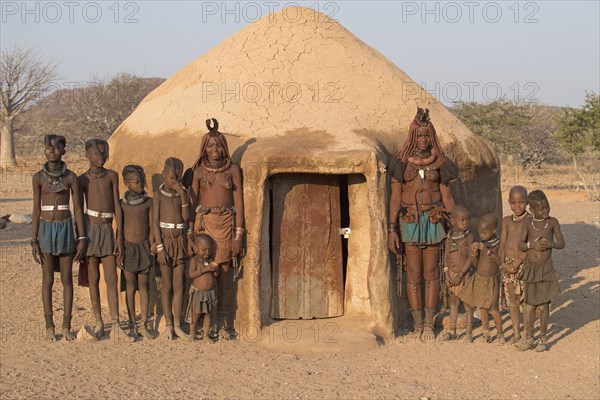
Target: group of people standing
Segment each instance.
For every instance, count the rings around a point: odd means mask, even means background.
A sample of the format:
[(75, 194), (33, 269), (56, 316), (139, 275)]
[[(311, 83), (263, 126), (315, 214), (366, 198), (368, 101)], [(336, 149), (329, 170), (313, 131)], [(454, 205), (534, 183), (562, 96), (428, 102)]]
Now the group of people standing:
[[(512, 340), (519, 350), (547, 351), (547, 331), (550, 301), (559, 294), (558, 279), (551, 260), (552, 249), (563, 249), (565, 244), (558, 221), (549, 215), (550, 207), (545, 194), (538, 190), (528, 193), (523, 186), (514, 186), (509, 193), (509, 203), (514, 215), (503, 218), (501, 239), (496, 235), (498, 224), (495, 210), (490, 210), (478, 220), (477, 229), (480, 241), (476, 242), (470, 230), (470, 213), (464, 206), (455, 204), (449, 184), (458, 177), (458, 169), (444, 154), (439, 144), (435, 129), (429, 118), (429, 112), (419, 108), (416, 116), (410, 126), (407, 140), (390, 166), (391, 182), (388, 233), (388, 247), (398, 258), (406, 270), (406, 285), (408, 301), (413, 319), (413, 334), (424, 341), (434, 339), (434, 319), (440, 295), (449, 297), (450, 318), (448, 326), (441, 336), (442, 341), (457, 339), (456, 330), (459, 304), (462, 300), (466, 314), (466, 342), (473, 341), (473, 307), (478, 307), (483, 327), (483, 341), (490, 342), (488, 312), (493, 316), (497, 333), (497, 343), (504, 344), (505, 340), (499, 308), (500, 282), (504, 285), (509, 302), (514, 334)], [(540, 308), (540, 336), (536, 344), (533, 334), (535, 311)], [(520, 307), (525, 311), (525, 334), (522, 340), (520, 333)]]
[[(218, 130), (218, 122), (207, 119), (208, 132), (202, 139), (199, 158), (185, 175), (182, 161), (172, 157), (167, 159), (163, 171), (164, 180), (151, 199), (145, 191), (146, 178), (142, 167), (128, 164), (121, 173), (128, 191), (120, 198), (117, 172), (103, 168), (109, 154), (108, 142), (97, 139), (86, 142), (86, 155), (90, 162), (89, 170), (79, 176), (68, 170), (61, 158), (65, 154), (66, 140), (60, 135), (47, 135), (44, 139), (46, 164), (33, 178), (34, 200), (32, 246), (34, 259), (43, 266), (42, 294), (48, 339), (56, 340), (52, 309), (53, 272), (60, 269), (64, 298), (63, 337), (71, 341), (72, 281), (72, 261), (84, 261), (88, 269), (91, 302), (96, 321), (97, 336), (104, 335), (99, 288), (99, 264), (104, 268), (113, 335), (131, 340), (139, 335), (149, 339), (153, 337), (148, 327), (148, 276), (156, 258), (160, 267), (162, 304), (166, 325), (165, 336), (196, 339), (196, 325), (200, 319), (209, 340), (232, 339), (236, 336), (229, 314), (232, 298), (233, 268), (242, 249), (244, 216), (241, 169), (232, 163), (226, 139)], [(410, 126), (407, 140), (390, 166), (390, 189), (388, 246), (405, 267), (407, 295), (416, 336), (424, 340), (435, 339), (434, 318), (441, 293), (450, 297), (450, 324), (440, 339), (457, 339), (456, 327), (459, 303), (463, 301), (467, 315), (466, 341), (472, 342), (473, 307), (479, 307), (486, 342), (490, 340), (488, 333), (488, 311), (495, 321), (498, 343), (505, 343), (498, 305), (501, 281), (507, 289), (514, 331), (513, 342), (522, 350), (546, 350), (549, 303), (559, 293), (558, 280), (551, 261), (551, 251), (565, 246), (558, 221), (550, 216), (548, 200), (542, 191), (527, 192), (521, 185), (510, 190), (509, 203), (514, 215), (503, 218), (501, 239), (496, 236), (498, 223), (494, 209), (481, 217), (477, 226), (480, 243), (469, 230), (470, 214), (464, 206), (455, 204), (449, 184), (458, 177), (458, 168), (443, 153), (428, 111), (420, 108)], [(117, 267), (122, 269), (126, 280), (130, 335), (120, 328), (117, 283)], [(191, 328), (187, 335), (182, 328), (186, 270), (192, 282), (190, 290)], [(533, 338), (533, 321), (537, 307), (541, 310), (540, 338), (536, 345)], [(135, 289), (140, 291), (141, 319), (139, 334), (135, 322)], [(520, 306), (525, 310), (525, 338), (520, 340)], [(73, 200), (74, 228), (69, 204), (70, 196)]]
[[(119, 178), (117, 172), (103, 167), (109, 156), (109, 145), (105, 140), (93, 139), (86, 142), (85, 147), (90, 166), (86, 172), (77, 177), (61, 159), (66, 150), (66, 139), (59, 135), (45, 135), (44, 140), (44, 153), (48, 162), (33, 176), (34, 208), (31, 246), (34, 260), (43, 266), (42, 292), (47, 340), (57, 340), (52, 309), (53, 272), (60, 271), (63, 288), (64, 308), (62, 334), (65, 339), (72, 340), (71, 325), (73, 298), (72, 261), (81, 262), (80, 274), (87, 273), (92, 308), (96, 322), (95, 335), (98, 339), (105, 334), (100, 303), (99, 278), (102, 265), (107, 288), (107, 297), (112, 325), (111, 336), (126, 340), (134, 340), (140, 336), (148, 339), (155, 338), (148, 326), (149, 309), (149, 277), (156, 258), (159, 266), (161, 302), (166, 325), (165, 336), (196, 339), (196, 323), (203, 318), (205, 327), (200, 332), (211, 340), (232, 339), (236, 336), (229, 313), (232, 297), (233, 273), (232, 267), (241, 251), (244, 232), (244, 221), (241, 172), (238, 167), (232, 163), (226, 139), (218, 130), (218, 121), (207, 120), (208, 132), (202, 139), (198, 160), (186, 175), (188, 182), (184, 182), (183, 162), (173, 157), (166, 159), (162, 175), (165, 180), (151, 198), (145, 190), (147, 177), (140, 165), (126, 165), (121, 173), (127, 190), (121, 199), (119, 193)], [(117, 268), (121, 269), (125, 280), (130, 333), (126, 333), (120, 326), (117, 280)], [(186, 335), (182, 326), (186, 270), (191, 281), (189, 308), (192, 315), (192, 331)], [(141, 320), (139, 330), (135, 320), (135, 290), (140, 292)], [(72, 214), (69, 202), (73, 201)]]

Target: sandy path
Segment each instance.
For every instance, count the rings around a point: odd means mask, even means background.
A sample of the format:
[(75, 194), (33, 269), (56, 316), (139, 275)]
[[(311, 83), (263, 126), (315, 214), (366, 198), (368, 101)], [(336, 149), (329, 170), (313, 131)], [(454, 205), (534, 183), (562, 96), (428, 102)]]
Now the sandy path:
[[(210, 344), (159, 339), (128, 344), (105, 340), (94, 343), (60, 341), (50, 344), (42, 340), (43, 322), (39, 288), (42, 280), (39, 267), (31, 261), (29, 251), (30, 226), (13, 225), (0, 233), (1, 258), (0, 269), (0, 394), (2, 399), (23, 398), (90, 397), (128, 398), (177, 398), (188, 396), (195, 398), (457, 398), (600, 398), (600, 305), (599, 230), (592, 224), (600, 219), (599, 203), (582, 202), (572, 203), (563, 196), (555, 201), (550, 197), (554, 215), (560, 220), (567, 243), (567, 248), (554, 254), (563, 292), (553, 304), (549, 337), (550, 351), (546, 353), (519, 352), (511, 348), (481, 342), (481, 328), (475, 329), (476, 343), (421, 343), (404, 336), (384, 343), (371, 336), (362, 321), (324, 320), (296, 325), (293, 321), (265, 328), (259, 340), (247, 329), (239, 342)], [(18, 187), (3, 193), (0, 200), (0, 215), (18, 210), (29, 211), (31, 200), (26, 188)], [(92, 322), (87, 289), (75, 287), (74, 329)], [(54, 294), (56, 324), (62, 319), (60, 282), (57, 275)], [(508, 315), (504, 313), (505, 329), (512, 336)]]

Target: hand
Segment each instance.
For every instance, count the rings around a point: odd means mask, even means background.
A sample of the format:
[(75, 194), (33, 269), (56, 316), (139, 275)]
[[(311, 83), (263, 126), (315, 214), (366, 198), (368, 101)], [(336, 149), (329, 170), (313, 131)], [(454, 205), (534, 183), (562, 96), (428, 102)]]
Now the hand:
[(480, 249), (479, 244), (478, 242), (473, 242), (471, 246), (471, 255), (476, 257)]
[(399, 236), (397, 232), (389, 232), (388, 237), (388, 249), (394, 253), (394, 254), (398, 255), (398, 254), (400, 247), (400, 240)]
[(179, 182), (177, 182), (173, 184), (173, 188), (180, 196), (184, 193), (185, 189), (182, 185), (182, 183), (178, 181)]
[(165, 250), (158, 252), (157, 257), (158, 261), (161, 266), (166, 267), (169, 265), (170, 260)]
[(212, 272), (214, 272), (218, 270), (219, 266), (220, 265), (215, 262), (213, 261), (214, 262), (210, 262), (208, 266), (207, 265), (205, 271)]
[(115, 253), (114, 253), (117, 259), (117, 265), (119, 266), (123, 266), (124, 260), (124, 256), (123, 251), (124, 245), (122, 240), (117, 240), (116, 242), (115, 249)]
[(32, 255), (34, 260), (37, 264), (41, 264), (41, 251), (39, 243), (32, 243)]
[(449, 286), (454, 286), (452, 280), (451, 281), (449, 272), (445, 272), (444, 274), (444, 278), (445, 280), (446, 286), (451, 287)]
[(190, 240), (188, 240), (187, 243), (187, 252), (190, 257), (194, 255), (195, 253), (193, 245), (193, 242)]
[(74, 261), (79, 262), (83, 260), (85, 258), (87, 250), (88, 243), (84, 240), (80, 240), (77, 244), (76, 249), (76, 253), (74, 259)]
[(450, 287), (451, 286), (455, 286), (459, 285), (462, 280), (464, 274), (460, 273), (453, 279), (452, 279)]
[(234, 256), (238, 256), (241, 252), (242, 248), (242, 242), (240, 241), (232, 240), (232, 253)]
[(545, 244), (542, 244), (542, 240), (544, 239), (541, 240), (537, 239), (539, 240), (531, 241), (530, 244), (530, 248), (537, 251), (542, 252), (546, 250), (547, 249)]
[(537, 242), (543, 250), (541, 251), (544, 251), (550, 248), (551, 248), (551, 242), (550, 242), (546, 239), (541, 239), (537, 241)]

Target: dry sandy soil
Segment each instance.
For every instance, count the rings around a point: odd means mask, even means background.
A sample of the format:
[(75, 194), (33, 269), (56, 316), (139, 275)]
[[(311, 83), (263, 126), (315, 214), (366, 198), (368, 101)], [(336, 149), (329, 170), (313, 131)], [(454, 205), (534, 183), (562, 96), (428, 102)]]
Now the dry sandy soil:
[[(560, 277), (562, 293), (552, 305), (549, 339), (550, 351), (545, 353), (519, 352), (511, 347), (483, 343), (479, 326), (475, 331), (475, 343), (421, 343), (405, 335), (386, 342), (370, 334), (365, 321), (339, 319), (297, 322), (288, 321), (267, 327), (260, 333), (242, 329), (240, 341), (212, 344), (179, 340), (169, 342), (161, 337), (129, 344), (106, 339), (96, 342), (81, 341), (48, 343), (42, 339), (43, 320), (40, 296), (41, 275), (39, 267), (31, 260), (29, 248), (30, 226), (12, 224), (0, 233), (1, 256), (0, 273), (0, 395), (2, 399), (23, 398), (182, 398), (453, 398), (501, 398), (505, 399), (600, 398), (600, 292), (599, 244), (600, 204), (586, 201), (584, 194), (561, 190), (547, 190), (553, 213), (561, 222), (568, 247), (555, 253), (555, 266)], [(30, 174), (5, 174), (1, 182), (0, 215), (17, 211), (31, 212)], [(92, 322), (87, 289), (75, 286), (74, 330)], [(62, 316), (60, 279), (57, 273), (54, 294), (55, 321), (59, 322)], [(508, 314), (503, 317), (509, 340), (512, 334)]]

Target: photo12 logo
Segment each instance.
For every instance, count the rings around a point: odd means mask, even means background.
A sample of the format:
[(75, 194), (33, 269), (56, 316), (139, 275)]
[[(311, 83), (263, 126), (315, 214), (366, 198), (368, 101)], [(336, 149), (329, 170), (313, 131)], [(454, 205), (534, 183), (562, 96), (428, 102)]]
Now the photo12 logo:
[(418, 21), (422, 23), (476, 23), (480, 22), (493, 23), (505, 22), (522, 23), (539, 23), (538, 15), (540, 8), (538, 2), (524, 2), (466, 1), (462, 2), (448, 1), (403, 1), (401, 10), (403, 23)]
[(139, 3), (130, 1), (125, 2), (85, 1), (65, 1), (61, 2), (47, 1), (1, 1), (0, 10), (2, 23), (14, 22), (27, 23), (79, 23), (83, 22), (90, 23), (109, 22), (130, 24), (139, 22), (138, 18), (140, 9)]
[(317, 22), (323, 18), (321, 14), (334, 19), (339, 10), (339, 5), (334, 2), (316, 2), (305, 5), (301, 9), (299, 3), (293, 2), (287, 2), (267, 1), (263, 2), (245, 1), (202, 1), (202, 22), (205, 23), (211, 20), (217, 20), (223, 23), (232, 22), (239, 23), (242, 21), (249, 23), (255, 22), (265, 16), (273, 13), (282, 10), (281, 15), (285, 21), (293, 23), (304, 19)]

